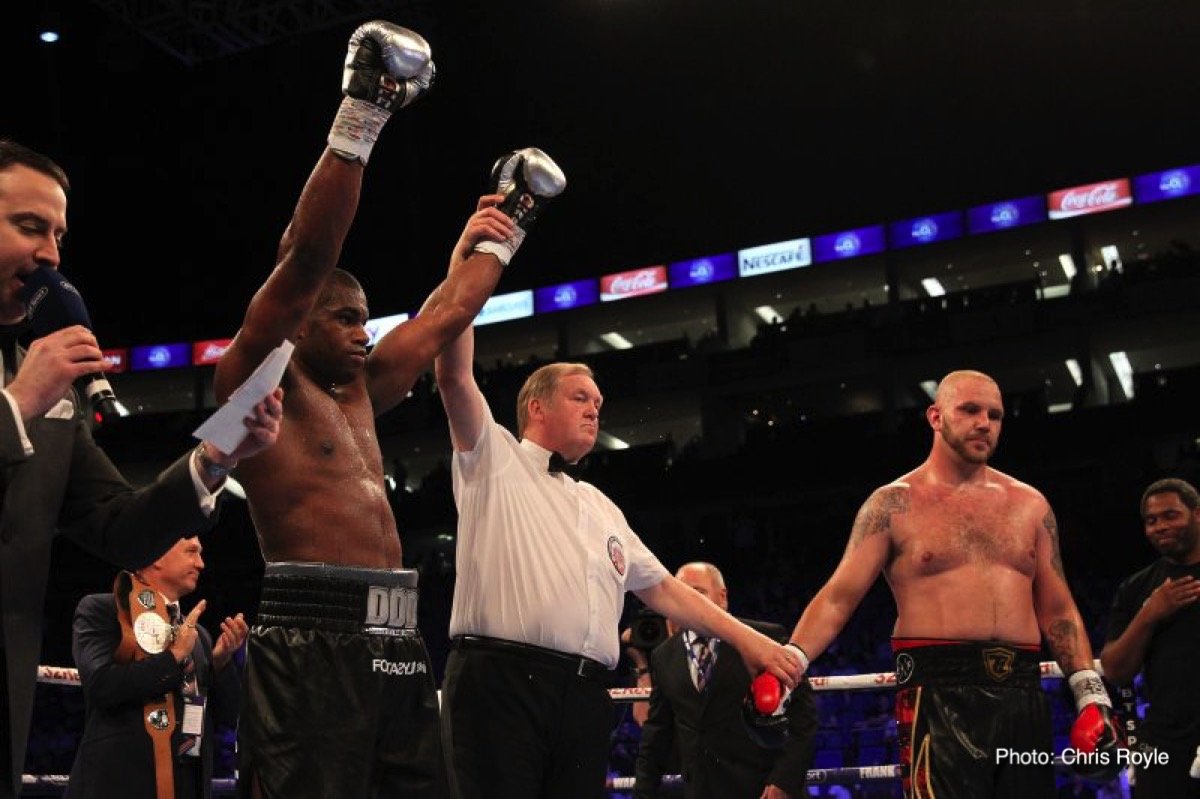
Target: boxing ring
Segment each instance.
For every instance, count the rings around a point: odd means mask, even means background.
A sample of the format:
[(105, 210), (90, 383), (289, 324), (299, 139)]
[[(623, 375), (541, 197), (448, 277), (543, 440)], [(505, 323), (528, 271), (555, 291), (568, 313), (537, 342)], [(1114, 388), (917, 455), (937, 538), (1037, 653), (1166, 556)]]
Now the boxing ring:
[[(835, 768), (818, 768), (808, 770), (807, 781), (810, 786), (827, 784), (846, 785), (896, 781), (902, 777), (902, 767), (899, 763)], [(807, 681), (814, 692), (893, 690), (897, 684), (894, 671), (851, 675), (810, 676)], [(26, 795), (35, 796), (58, 796), (64, 791), (68, 782), (68, 775), (45, 775), (23, 774), (22, 779), (24, 789), (37, 791)], [(81, 681), (76, 668), (41, 665), (37, 671), (37, 681), (42, 684), (79, 687)], [(649, 700), (651, 688), (628, 687), (609, 689), (614, 704), (628, 704)], [(617, 776), (609, 778), (607, 786), (610, 791), (631, 791), (636, 778), (630, 776)], [(236, 788), (236, 779), (213, 779), (213, 795), (232, 795)], [(1040, 662), (1040, 678), (1045, 679), (1061, 679), (1065, 676), (1054, 661)], [(666, 775), (663, 784), (680, 783), (682, 778), (678, 775)], [(1098, 659), (1093, 666), (1100, 671)]]

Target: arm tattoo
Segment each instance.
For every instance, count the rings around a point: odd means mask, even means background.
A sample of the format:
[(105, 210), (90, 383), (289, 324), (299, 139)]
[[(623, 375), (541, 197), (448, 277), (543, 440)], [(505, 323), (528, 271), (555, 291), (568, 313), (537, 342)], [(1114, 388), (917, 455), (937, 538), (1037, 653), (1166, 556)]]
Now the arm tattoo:
[(875, 492), (863, 505), (856, 517), (850, 538), (849, 547), (853, 548), (870, 536), (878, 534), (891, 534), (891, 515), (907, 513), (909, 507), (908, 492), (904, 487), (890, 487)]
[(1060, 578), (1066, 579), (1061, 558), (1059, 543), (1058, 529), (1056, 519), (1052, 510), (1048, 510), (1042, 521), (1042, 524), (1049, 537), (1051, 545), (1052, 555), (1051, 565)]
[(1068, 619), (1058, 619), (1050, 624), (1047, 630), (1048, 645), (1053, 656), (1065, 673), (1075, 670), (1074, 667), (1077, 656), (1076, 645), (1078, 634), (1075, 624)]

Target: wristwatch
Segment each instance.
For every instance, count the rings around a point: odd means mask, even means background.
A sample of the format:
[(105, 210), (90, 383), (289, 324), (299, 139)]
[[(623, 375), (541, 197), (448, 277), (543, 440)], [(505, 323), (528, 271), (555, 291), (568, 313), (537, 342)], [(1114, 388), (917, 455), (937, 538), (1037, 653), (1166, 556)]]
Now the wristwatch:
[(205, 442), (202, 441), (198, 446), (195, 451), (197, 465), (200, 471), (211, 479), (218, 480), (227, 477), (232, 470), (236, 465), (225, 465), (219, 464), (210, 458), (207, 453), (205, 447)]

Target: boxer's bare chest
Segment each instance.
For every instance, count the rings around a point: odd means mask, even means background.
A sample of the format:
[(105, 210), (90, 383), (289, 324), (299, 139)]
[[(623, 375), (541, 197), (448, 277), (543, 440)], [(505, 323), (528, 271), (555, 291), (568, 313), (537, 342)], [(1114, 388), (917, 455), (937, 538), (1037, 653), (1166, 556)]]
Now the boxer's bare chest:
[[(283, 421), (277, 445), (247, 463), (245, 483), (265, 550), (287, 551), (292, 559), (320, 559), (376, 566), (374, 553), (382, 551), (389, 566), (400, 550), (395, 523), (384, 485), (382, 457), (376, 436), (371, 405), (365, 390), (340, 393), (297, 381), (286, 396)], [(305, 557), (297, 557), (301, 547)], [(325, 550), (335, 548), (333, 555)]]
[(893, 522), (893, 538), (896, 554), (892, 564), (901, 572), (914, 576), (933, 575), (968, 566), (980, 567), (1001, 566), (1032, 575), (1036, 558), (1034, 530), (1023, 508), (1001, 487), (966, 487), (951, 491), (939, 490), (912, 491), (908, 513)]

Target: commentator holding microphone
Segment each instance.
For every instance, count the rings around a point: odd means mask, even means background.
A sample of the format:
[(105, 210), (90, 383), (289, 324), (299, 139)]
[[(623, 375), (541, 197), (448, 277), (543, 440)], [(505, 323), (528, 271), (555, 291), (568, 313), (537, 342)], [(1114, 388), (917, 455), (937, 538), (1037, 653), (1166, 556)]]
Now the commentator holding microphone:
[[(69, 327), (81, 326), (90, 331), (92, 327), (90, 316), (79, 292), (57, 269), (44, 264), (22, 278), (24, 283), (21, 293), (33, 338), (40, 338)], [(128, 410), (118, 402), (110, 384), (103, 372), (97, 371), (81, 376), (76, 382), (80, 394), (86, 397), (96, 415), (96, 421), (102, 423), (114, 418), (128, 416)]]
[(226, 476), (240, 458), (251, 457), (275, 442), (282, 413), (281, 391), (266, 397), (246, 420), (247, 436), (232, 453), (223, 453), (206, 441), (164, 470), (151, 485), (135, 491), (94, 442), (73, 383), (86, 376), (103, 373), (104, 363), (95, 336), (79, 323), (58, 329), (29, 322), (27, 313), (84, 306), (68, 283), (51, 279), (59, 264), (59, 250), (66, 231), (68, 177), (52, 160), (12, 141), (0, 140), (0, 549), (0, 779), (0, 799), (14, 797), (18, 791), (32, 709), (52, 537), (59, 532), (118, 566), (135, 567), (157, 559), (182, 537), (208, 528)]

